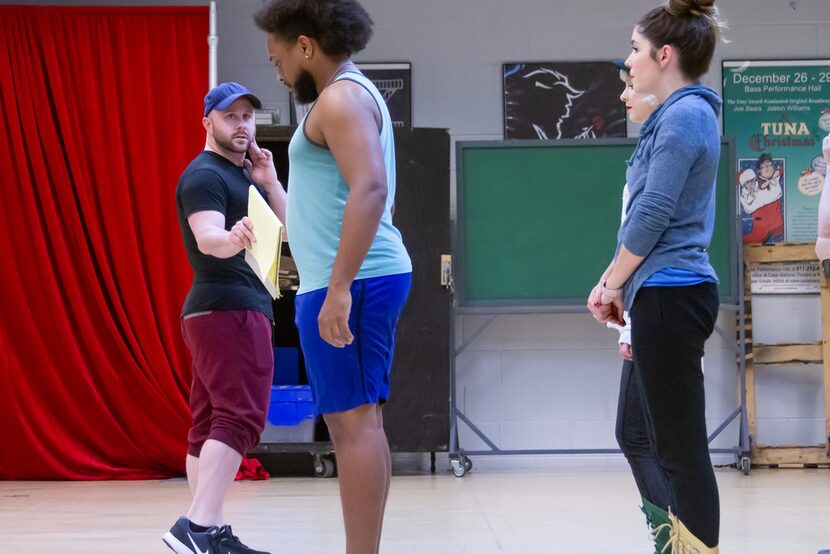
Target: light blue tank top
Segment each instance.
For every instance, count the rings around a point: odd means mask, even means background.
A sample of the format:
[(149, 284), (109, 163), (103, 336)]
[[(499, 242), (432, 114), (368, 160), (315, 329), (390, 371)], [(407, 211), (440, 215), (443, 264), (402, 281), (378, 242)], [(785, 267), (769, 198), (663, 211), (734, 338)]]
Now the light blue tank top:
[[(286, 226), (291, 252), (297, 267), (300, 279), (298, 295), (328, 287), (340, 240), (344, 208), (350, 191), (330, 151), (310, 141), (305, 135), (305, 116), (291, 139), (288, 150), (290, 166), (286, 215)], [(376, 235), (355, 279), (361, 279), (407, 273), (412, 271), (410, 258), (403, 244), (400, 232), (393, 226), (391, 210), (394, 204), (396, 188), (395, 150), (392, 121), (382, 96), (369, 79), (357, 72), (343, 72), (334, 81), (347, 79), (362, 85), (375, 99), (382, 117), (380, 136), (386, 171), (388, 192), (386, 204)]]

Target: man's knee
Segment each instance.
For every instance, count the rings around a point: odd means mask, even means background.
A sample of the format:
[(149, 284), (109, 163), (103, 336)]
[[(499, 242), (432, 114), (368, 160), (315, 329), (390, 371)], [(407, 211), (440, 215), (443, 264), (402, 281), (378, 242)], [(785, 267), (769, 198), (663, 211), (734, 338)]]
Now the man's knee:
[(352, 436), (358, 435), (370, 430), (382, 429), (382, 419), (380, 415), (380, 407), (375, 404), (365, 404), (355, 408), (341, 412), (330, 413), (323, 416), (329, 430), (331, 436), (334, 441), (340, 441), (347, 440)]
[(211, 439), (217, 440), (227, 445), (239, 453), (244, 456), (256, 447), (260, 441), (262, 432), (264, 429), (264, 418), (262, 421), (249, 419), (222, 417), (219, 417), (214, 420), (210, 435)]

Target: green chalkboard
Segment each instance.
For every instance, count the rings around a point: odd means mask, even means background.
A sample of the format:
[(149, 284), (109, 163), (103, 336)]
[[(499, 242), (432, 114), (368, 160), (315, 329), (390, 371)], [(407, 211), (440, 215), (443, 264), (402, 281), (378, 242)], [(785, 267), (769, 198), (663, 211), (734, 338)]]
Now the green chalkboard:
[[(457, 169), (457, 208), (454, 273), (460, 307), (561, 306), (583, 306), (589, 292), (613, 256), (620, 219), (626, 164), (636, 145), (635, 139), (609, 139), (605, 140), (509, 141), (466, 141), (456, 143)], [(722, 302), (737, 302), (737, 218), (733, 175), (734, 157), (731, 141), (723, 140), (718, 176), (715, 232), (710, 249), (710, 259), (720, 279), (719, 290)]]

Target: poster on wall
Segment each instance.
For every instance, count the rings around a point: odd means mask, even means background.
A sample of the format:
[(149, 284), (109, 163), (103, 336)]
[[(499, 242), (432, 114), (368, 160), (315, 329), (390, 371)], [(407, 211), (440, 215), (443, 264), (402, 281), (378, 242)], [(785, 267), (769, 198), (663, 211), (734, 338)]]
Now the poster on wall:
[(724, 135), (735, 137), (737, 158), (736, 184), (740, 192), (740, 211), (744, 243), (815, 242), (817, 234), (818, 203), (827, 169), (822, 154), (822, 140), (830, 131), (830, 60), (759, 60), (755, 61), (724, 61), (722, 66)]
[(755, 263), (751, 264), (751, 294), (814, 294), (820, 292), (820, 270), (818, 260), (812, 261), (765, 263), (761, 264)]
[(395, 63), (356, 63), (357, 67), (366, 77), (370, 79), (382, 95), (387, 105), (394, 127), (407, 128), (412, 127), (411, 114), (411, 64), (407, 62), (397, 62)]
[(297, 98), (293, 92), (289, 92), (289, 125), (298, 125), (308, 113), (313, 105), (313, 102), (303, 104), (298, 101)]
[(504, 139), (584, 139), (626, 136), (626, 116), (624, 107), (618, 98), (623, 89), (618, 69), (612, 62), (554, 62), (532, 63), (515, 62), (503, 64)]
[[(411, 119), (411, 64), (407, 62), (397, 62), (395, 63), (357, 63), (357, 67), (378, 89), (387, 105), (394, 127), (408, 128), (412, 126)], [(299, 123), (312, 107), (314, 103), (300, 104), (294, 95), (290, 93), (290, 124), (295, 125)]]

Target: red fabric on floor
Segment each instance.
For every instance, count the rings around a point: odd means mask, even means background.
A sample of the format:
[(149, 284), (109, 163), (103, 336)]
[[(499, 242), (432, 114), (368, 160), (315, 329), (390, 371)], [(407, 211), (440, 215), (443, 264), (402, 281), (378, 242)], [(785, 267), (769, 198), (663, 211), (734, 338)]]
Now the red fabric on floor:
[(243, 458), (239, 469), (235, 477), (235, 480), (263, 480), (267, 479), (271, 476), (263, 467), (261, 463), (258, 459)]

